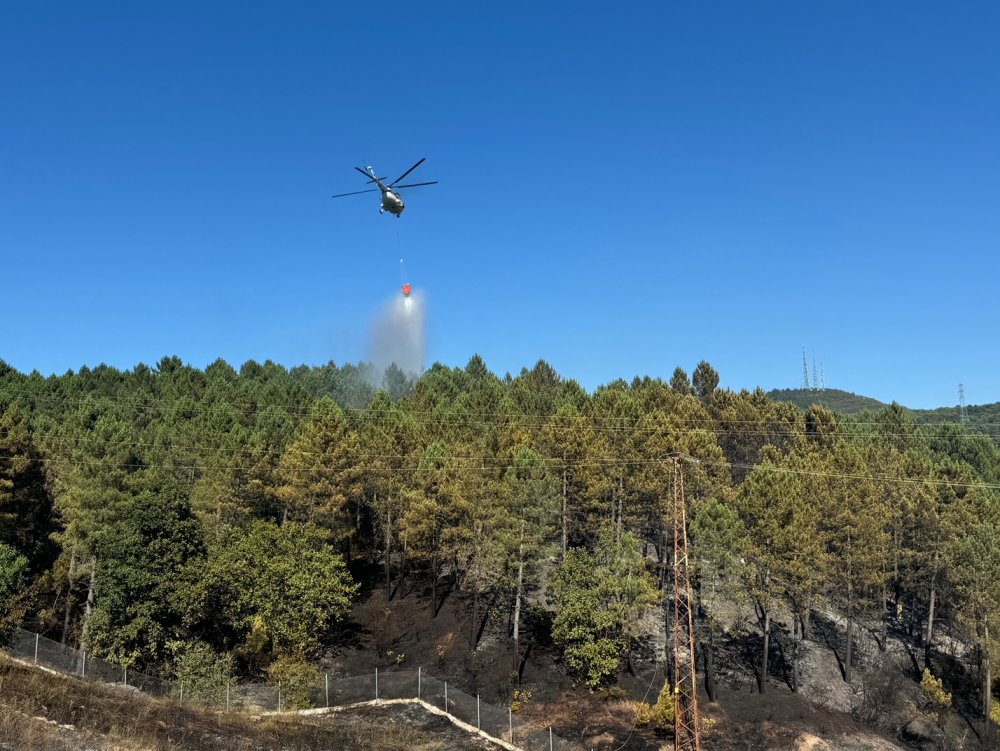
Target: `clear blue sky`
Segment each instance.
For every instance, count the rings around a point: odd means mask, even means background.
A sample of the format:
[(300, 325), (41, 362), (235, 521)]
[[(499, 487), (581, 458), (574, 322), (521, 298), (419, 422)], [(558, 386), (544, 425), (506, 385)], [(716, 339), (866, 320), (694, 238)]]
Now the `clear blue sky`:
[[(544, 359), (589, 389), (618, 377), (661, 376), (707, 358), (728, 388), (801, 386), (801, 346), (823, 363), (826, 385), (922, 408), (954, 404), (962, 381), (970, 404), (1000, 401), (1000, 294), (1000, 6), (992, 2), (740, 2), (406, 3), (5, 3), (0, 6), (0, 254), (3, 282), (0, 357), (22, 371), (61, 372), (103, 362), (126, 368), (173, 353), (201, 368), (219, 356), (236, 365), (250, 358), (291, 364), (362, 360), (371, 317), (399, 288), (399, 256), (428, 301), (428, 360), (461, 366), (477, 351), (499, 375)], [(441, 183), (412, 192), (401, 220), (379, 215), (372, 195), (332, 200), (330, 194), (364, 187), (352, 166), (370, 163), (392, 178), (423, 155), (428, 161), (412, 176)]]

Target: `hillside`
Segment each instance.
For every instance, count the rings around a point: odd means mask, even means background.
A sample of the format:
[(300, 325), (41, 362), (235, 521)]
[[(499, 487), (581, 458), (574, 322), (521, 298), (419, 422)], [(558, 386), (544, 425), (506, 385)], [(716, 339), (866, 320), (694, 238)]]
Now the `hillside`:
[(0, 750), (90, 749), (94, 751), (164, 751), (182, 748), (188, 751), (263, 751), (278, 748), (290, 751), (325, 751), (330, 748), (345, 751), (387, 751), (406, 748), (421, 751), (442, 751), (499, 748), (495, 745), (461, 730), (447, 720), (412, 705), (352, 708), (329, 715), (310, 716), (287, 715), (264, 718), (247, 714), (215, 712), (180, 706), (173, 701), (153, 698), (135, 690), (90, 682), (37, 669), (0, 655)]
[[(0, 655), (0, 751), (65, 748), (98, 751), (157, 751), (181, 748), (194, 751), (329, 751), (388, 751), (393, 748), (420, 751), (488, 751), (501, 746), (464, 730), (415, 704), (377, 704), (344, 708), (331, 713), (267, 715), (217, 711), (180, 705), (174, 700), (151, 697), (135, 689), (78, 679)], [(719, 703), (708, 703), (703, 695), (702, 715), (706, 725), (704, 740), (714, 751), (763, 751), (776, 748), (804, 748), (816, 751), (902, 751), (901, 747), (866, 729), (838, 705), (845, 699), (833, 655), (825, 645), (811, 639), (804, 647), (802, 694), (797, 695), (775, 680), (765, 696), (738, 684), (753, 679), (729, 668)], [(539, 692), (522, 711), (522, 719), (541, 727), (554, 723), (571, 741), (559, 741), (558, 748), (630, 751), (657, 751), (669, 742), (669, 734), (634, 725), (636, 703), (621, 692), (606, 691), (580, 695), (567, 686)], [(426, 642), (436, 643), (455, 622), (453, 613), (440, 624), (420, 623)], [(894, 675), (904, 695), (913, 696), (914, 686), (901, 675)], [(641, 692), (647, 676), (635, 677), (625, 683), (633, 691)], [(522, 747), (535, 751), (549, 748), (543, 737)], [(421, 640), (408, 632), (399, 646), (416, 647)], [(739, 646), (730, 644), (724, 651), (728, 665)], [(900, 711), (884, 701), (878, 708), (887, 715)], [(957, 717), (945, 717), (954, 728), (960, 721)]]
[(821, 390), (805, 389), (777, 389), (768, 392), (767, 396), (774, 401), (787, 402), (794, 404), (802, 409), (806, 409), (815, 404), (826, 406), (837, 414), (854, 414), (866, 411), (874, 411), (887, 406), (878, 400), (837, 389), (825, 389)]
[[(982, 751), (993, 726), (978, 655), (1000, 651), (1000, 560), (1000, 447), (957, 427), (918, 431), (913, 416), (895, 406), (862, 416), (811, 414), (757, 392), (719, 390), (719, 373), (701, 361), (690, 378), (618, 380), (589, 393), (542, 361), (514, 377), (499, 378), (475, 355), (463, 369), (436, 365), (415, 381), (387, 377), (377, 392), (353, 365), (286, 369), (273, 363), (213, 364), (201, 371), (173, 358), (125, 372), (107, 366), (46, 379), (0, 366), (0, 515), (14, 523), (0, 525), (0, 625), (21, 626), (106, 662), (187, 685), (187, 698), (233, 685), (326, 688), (326, 676), (336, 680), (412, 670), (435, 678), (493, 706), (591, 748), (651, 751), (663, 744), (651, 718), (668, 712), (662, 668), (670, 618), (658, 605), (672, 600), (671, 496), (688, 501), (690, 540), (697, 567), (696, 652), (708, 726), (742, 745), (705, 744), (713, 749), (791, 747), (800, 732), (823, 737), (818, 709), (836, 711), (836, 727), (907, 742), (932, 710), (921, 686), (924, 664), (953, 696), (952, 710), (934, 710), (937, 725), (972, 727), (948, 748)], [(792, 712), (779, 734), (773, 722)]]
[[(996, 438), (1000, 435), (1000, 402), (982, 405), (971, 405), (966, 407), (969, 429)], [(949, 407), (942, 407), (930, 410), (911, 410), (917, 422), (927, 424), (954, 423), (960, 422), (960, 411), (958, 405)]]
[[(774, 401), (792, 403), (804, 410), (815, 403), (826, 407), (839, 414), (855, 414), (878, 411), (888, 405), (875, 399), (836, 389), (815, 390), (809, 389), (776, 389), (768, 392), (767, 396)], [(969, 405), (966, 409), (969, 431), (989, 436), (997, 440), (1000, 436), (1000, 402), (982, 405)], [(905, 409), (918, 424), (960, 423), (961, 419), (959, 405), (928, 409)]]

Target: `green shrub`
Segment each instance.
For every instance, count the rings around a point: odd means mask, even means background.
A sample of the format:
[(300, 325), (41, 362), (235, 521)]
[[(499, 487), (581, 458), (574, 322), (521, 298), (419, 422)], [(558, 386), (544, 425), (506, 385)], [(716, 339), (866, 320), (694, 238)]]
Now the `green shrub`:
[(921, 680), (921, 687), (924, 699), (927, 704), (934, 708), (943, 708), (951, 706), (952, 700), (951, 694), (943, 690), (941, 678), (935, 678), (928, 668), (925, 668)]
[(293, 655), (283, 655), (274, 660), (267, 669), (269, 682), (276, 686), (280, 686), (281, 710), (300, 709), (307, 709), (314, 706), (313, 697), (322, 683), (322, 675), (317, 667), (307, 662), (301, 657)]
[(234, 666), (232, 657), (229, 653), (218, 654), (206, 643), (198, 641), (176, 642), (169, 645), (173, 655), (173, 673), (178, 684), (183, 687), (183, 699), (185, 704), (191, 703), (206, 706), (222, 706), (226, 704), (227, 688), (233, 681)]
[(662, 688), (656, 703), (652, 710), (652, 722), (657, 729), (664, 730), (673, 730), (675, 722), (675, 698), (674, 693), (668, 682), (665, 682)]
[(512, 712), (517, 712), (524, 708), (531, 701), (532, 693), (530, 690), (522, 689), (515, 689), (513, 693), (512, 700), (510, 705)]

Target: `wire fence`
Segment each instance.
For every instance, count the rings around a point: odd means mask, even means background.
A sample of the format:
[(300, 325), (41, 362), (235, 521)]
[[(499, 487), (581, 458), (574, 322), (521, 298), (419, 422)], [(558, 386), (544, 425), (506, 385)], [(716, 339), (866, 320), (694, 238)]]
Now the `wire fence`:
[(89, 656), (84, 652), (54, 641), (35, 633), (17, 629), (8, 649), (23, 659), (59, 672), (101, 682), (131, 687), (155, 696), (174, 699), (182, 704), (229, 711), (287, 711), (341, 707), (379, 700), (418, 700), (487, 735), (525, 751), (578, 751), (581, 747), (554, 734), (551, 728), (524, 721), (511, 707), (501, 708), (488, 703), (422, 671), (391, 671), (336, 679), (324, 674), (319, 683), (289, 685), (261, 683), (237, 684), (199, 681), (188, 683), (166, 680)]

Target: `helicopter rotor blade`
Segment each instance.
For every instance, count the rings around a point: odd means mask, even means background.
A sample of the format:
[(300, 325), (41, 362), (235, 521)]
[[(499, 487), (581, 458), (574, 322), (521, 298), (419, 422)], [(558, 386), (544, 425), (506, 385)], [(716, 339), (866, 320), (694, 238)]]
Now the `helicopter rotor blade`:
[(420, 160), (395, 180), (389, 184), (390, 188), (394, 186), (408, 175), (423, 163), (427, 158), (421, 158)]
[(385, 177), (377, 178), (373, 178), (371, 174), (364, 170), (358, 167), (355, 167), (356, 170), (367, 178), (369, 183), (372, 183), (380, 180), (384, 181), (386, 179)]
[(406, 188), (410, 188), (429, 185), (437, 184), (439, 181), (431, 181), (429, 182), (425, 182), (413, 184), (395, 185), (394, 187), (398, 189)]
[(364, 193), (375, 192), (379, 192), (379, 189), (373, 188), (374, 189), (369, 189), (333, 195), (331, 198), (341, 197), (359, 194)]

